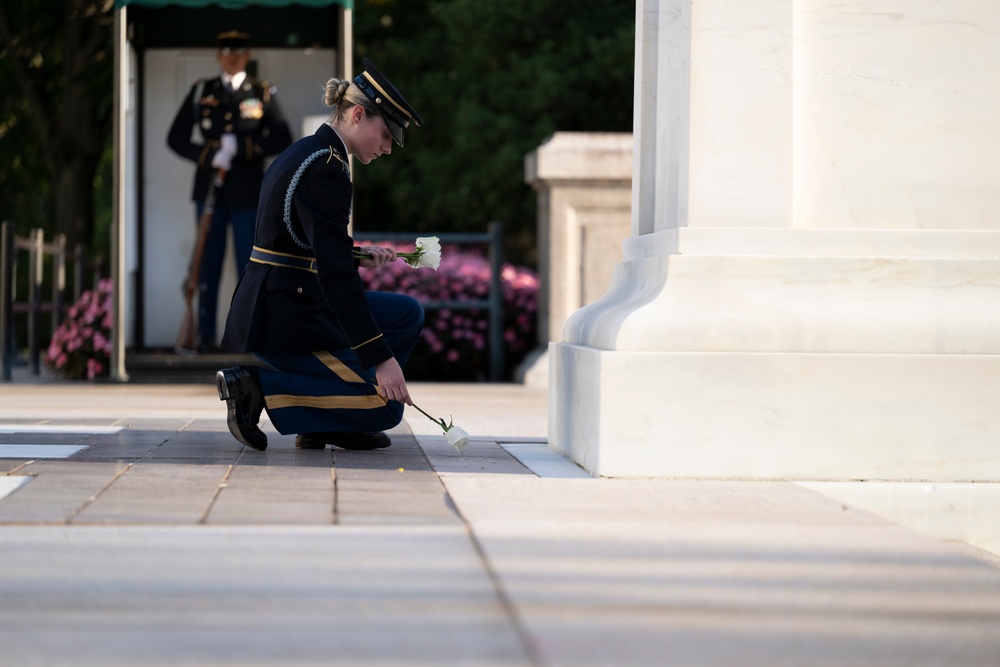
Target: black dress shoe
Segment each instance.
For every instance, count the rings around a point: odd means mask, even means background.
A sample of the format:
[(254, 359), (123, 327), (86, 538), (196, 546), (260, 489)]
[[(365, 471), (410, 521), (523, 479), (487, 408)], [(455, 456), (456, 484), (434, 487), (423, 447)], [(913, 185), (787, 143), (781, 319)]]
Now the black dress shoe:
[(295, 443), (297, 448), (310, 449), (323, 449), (327, 444), (347, 450), (367, 451), (389, 447), (391, 443), (390, 439), (385, 433), (379, 432), (374, 433), (356, 432), (317, 432), (297, 435)]
[(257, 425), (264, 407), (264, 398), (255, 375), (255, 369), (243, 366), (235, 366), (218, 371), (216, 378), (219, 397), (227, 402), (227, 421), (230, 432), (242, 444), (261, 451), (267, 448), (267, 438)]
[(295, 447), (303, 449), (325, 449), (326, 445), (326, 440), (322, 435), (324, 434), (297, 434), (295, 441)]

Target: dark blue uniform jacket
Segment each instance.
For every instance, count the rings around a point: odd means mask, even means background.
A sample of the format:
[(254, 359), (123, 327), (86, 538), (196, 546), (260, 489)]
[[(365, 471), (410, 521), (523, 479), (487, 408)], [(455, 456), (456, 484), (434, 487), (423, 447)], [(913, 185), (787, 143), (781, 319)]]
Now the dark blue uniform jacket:
[[(237, 140), (237, 151), (225, 180), (225, 186), (216, 193), (218, 200), (234, 208), (251, 208), (257, 205), (262, 180), (264, 159), (279, 153), (291, 144), (290, 132), (268, 83), (247, 77), (236, 91), (227, 90), (220, 77), (198, 81), (191, 89), (175, 117), (168, 134), (167, 143), (174, 152), (197, 163), (192, 195), (195, 202), (204, 202), (214, 171), (210, 163), (219, 148), (222, 133), (234, 133)], [(199, 144), (192, 140), (192, 128), (197, 125), (205, 143)]]
[[(222, 345), (226, 351), (274, 354), (296, 354), (352, 348), (365, 369), (394, 356), (372, 316), (353, 254), (354, 245), (348, 231), (353, 189), (349, 172), (347, 150), (337, 133), (325, 123), (314, 135), (301, 139), (277, 157), (265, 174), (257, 215), (254, 246), (286, 255), (315, 258), (315, 272), (251, 260), (240, 279), (231, 304)], [(302, 164), (319, 151), (302, 174), (289, 203), (291, 232), (284, 221), (285, 198), (294, 173)], [(310, 247), (302, 248), (293, 236)]]

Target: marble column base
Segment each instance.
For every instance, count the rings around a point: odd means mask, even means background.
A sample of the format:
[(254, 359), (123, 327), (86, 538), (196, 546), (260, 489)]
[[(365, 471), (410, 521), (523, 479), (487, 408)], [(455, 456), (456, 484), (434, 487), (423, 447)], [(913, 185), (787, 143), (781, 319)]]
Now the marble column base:
[(968, 355), (818, 354), (668, 352), (615, 352), (564, 343), (550, 344), (551, 376), (558, 379), (550, 389), (550, 445), (594, 474), (609, 477), (658, 477), (839, 480), (1000, 480), (1000, 451), (996, 439), (1000, 426), (996, 389), (1000, 384), (1000, 356)]
[(631, 241), (606, 298), (575, 313), (567, 324), (565, 342), (550, 343), (550, 445), (595, 474), (605, 476), (744, 478), (748, 479), (1000, 481), (998, 388), (1000, 384), (1000, 237), (997, 233), (839, 232), (680, 230)]

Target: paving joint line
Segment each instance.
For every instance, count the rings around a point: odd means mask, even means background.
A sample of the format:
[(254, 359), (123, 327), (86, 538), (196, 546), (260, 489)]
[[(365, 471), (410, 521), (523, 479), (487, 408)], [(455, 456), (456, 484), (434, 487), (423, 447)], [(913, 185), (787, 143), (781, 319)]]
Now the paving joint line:
[(340, 521), (338, 506), (339, 494), (337, 473), (335, 464), (332, 464), (330, 468), (331, 476), (333, 487), (333, 501), (331, 509), (332, 519), (332, 525), (339, 525)]
[(134, 465), (134, 462), (130, 462), (113, 476), (99, 491), (92, 495), (84, 502), (69, 513), (64, 522), (67, 525), (71, 524), (76, 517), (99, 498), (117, 480)]
[(189, 427), (194, 424), (197, 420), (196, 418), (191, 418), (184, 424), (178, 428), (176, 432), (180, 432), (185, 431)]
[[(15, 474), (25, 467), (32, 464), (36, 462), (35, 460), (29, 460), (8, 471), (0, 473), (0, 476), (19, 476)], [(37, 476), (37, 474), (31, 474), (31, 476)]]
[[(215, 490), (204, 511), (197, 523), (200, 524), (206, 524), (210, 513), (223, 489), (227, 487), (229, 479), (235, 467), (235, 464), (229, 464), (221, 480), (216, 486)], [(242, 458), (242, 450), (240, 456)]]
[(418, 437), (410, 431), (410, 435), (414, 438), (421, 453), (444, 492), (446, 501), (460, 519), (466, 531), (467, 535), (488, 578), (496, 596), (524, 651), (526, 657), (532, 667), (547, 667), (547, 663), (532, 635), (528, 630), (512, 598), (508, 595), (483, 546), (470, 523), (452, 498), (444, 481), (422, 446)]

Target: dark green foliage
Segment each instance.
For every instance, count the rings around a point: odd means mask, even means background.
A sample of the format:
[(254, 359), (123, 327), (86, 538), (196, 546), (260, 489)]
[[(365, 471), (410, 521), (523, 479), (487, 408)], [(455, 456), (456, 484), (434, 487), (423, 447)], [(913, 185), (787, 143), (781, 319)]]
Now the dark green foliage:
[[(523, 157), (556, 131), (631, 131), (635, 3), (630, 0), (357, 0), (355, 6), (355, 55), (358, 66), (365, 55), (394, 80), (425, 120), (425, 126), (408, 130), (405, 149), (395, 149), (396, 155), (355, 171), (357, 186), (355, 217), (360, 231), (480, 231), (494, 218), (505, 223), (506, 254), (514, 263), (535, 264), (535, 196), (523, 180)], [(65, 0), (59, 3), (5, 0), (0, 6), (0, 172), (0, 200), (4, 218), (16, 221), (22, 237), (33, 226), (45, 228), (47, 239), (59, 231), (71, 240), (104, 247), (110, 216), (109, 142), (112, 114), (112, 3), (101, 0)]]
[(4, 217), (15, 222), (22, 237), (32, 227), (43, 227), (49, 240), (57, 233), (65, 233), (70, 244), (92, 242), (95, 216), (95, 173), (109, 145), (113, 114), (112, 67), (112, 4), (104, 0), (66, 0), (56, 3), (28, 0), (0, 3), (0, 80), (5, 83), (0, 89), (0, 197), (4, 207)]
[(480, 231), (491, 219), (504, 222), (508, 256), (518, 263), (535, 264), (535, 196), (524, 182), (524, 157), (555, 131), (631, 132), (632, 118), (635, 3), (618, 0), (358, 0), (356, 7), (357, 58), (368, 57), (394, 81), (424, 119), (424, 127), (408, 129), (405, 149), (394, 148), (395, 155), (354, 171), (357, 186), (355, 218), (359, 230)]

